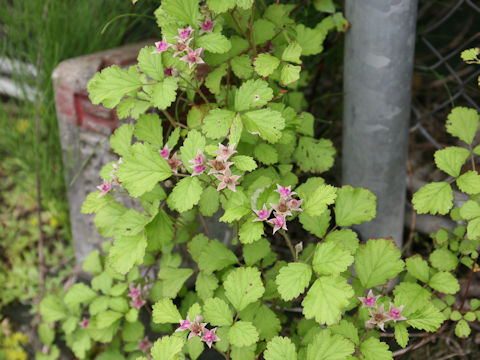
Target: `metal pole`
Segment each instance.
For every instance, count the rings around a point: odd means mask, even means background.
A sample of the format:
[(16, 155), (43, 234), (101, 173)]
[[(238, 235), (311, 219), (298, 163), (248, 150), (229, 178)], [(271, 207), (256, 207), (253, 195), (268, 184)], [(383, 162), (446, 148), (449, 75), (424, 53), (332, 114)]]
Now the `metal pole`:
[(363, 240), (373, 237), (392, 237), (400, 248), (403, 241), (404, 214), (406, 185), (406, 162), (407, 158), (411, 96), (411, 89), (415, 40), (417, 0), (346, 0), (346, 18), (352, 23), (346, 38), (345, 50), (343, 132), (343, 184), (366, 187), (377, 195), (377, 216), (375, 220), (356, 227)]

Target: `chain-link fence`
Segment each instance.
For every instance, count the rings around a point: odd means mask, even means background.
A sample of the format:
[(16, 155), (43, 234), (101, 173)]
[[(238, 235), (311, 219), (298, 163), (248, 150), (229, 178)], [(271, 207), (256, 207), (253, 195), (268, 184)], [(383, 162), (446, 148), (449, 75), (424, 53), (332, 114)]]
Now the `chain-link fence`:
[(414, 134), (419, 134), (436, 149), (442, 148), (443, 125), (449, 112), (453, 106), (464, 106), (473, 107), (480, 111), (480, 91), (476, 80), (480, 74), (480, 67), (466, 64), (460, 59), (460, 54), (463, 50), (480, 45), (480, 2), (470, 0), (450, 0), (444, 1), (426, 0), (419, 3), (417, 26), (417, 38), (412, 106), (412, 126), (409, 131)]

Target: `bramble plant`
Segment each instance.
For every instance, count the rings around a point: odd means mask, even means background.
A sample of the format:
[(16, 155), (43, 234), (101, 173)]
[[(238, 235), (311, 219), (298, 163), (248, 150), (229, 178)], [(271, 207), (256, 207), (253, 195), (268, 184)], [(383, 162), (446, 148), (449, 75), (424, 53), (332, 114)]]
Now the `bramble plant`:
[[(101, 235), (115, 238), (87, 257), (82, 268), (93, 275), (90, 286), (81, 282), (71, 286), (63, 297), (47, 296), (39, 307), (45, 323), (40, 332), (47, 349), (38, 359), (56, 358), (58, 352), (51, 323), (57, 323), (65, 334), (65, 342), (79, 358), (116, 359), (197, 359), (207, 347), (215, 349), (227, 359), (245, 360), (263, 358), (267, 360), (322, 359), (393, 359), (389, 345), (379, 339), (384, 331), (392, 332), (399, 347), (407, 347), (410, 332), (437, 332), (448, 317), (458, 322), (457, 336), (467, 336), (468, 321), (475, 320), (478, 301), (470, 304), (471, 311), (465, 312), (464, 301), (458, 310), (453, 303), (460, 284), (453, 273), (459, 261), (471, 267), (480, 234), (468, 232), (468, 238), (458, 229), (452, 234), (436, 233), (436, 249), (427, 261), (416, 255), (404, 261), (393, 239), (371, 239), (362, 244), (350, 226), (372, 220), (376, 214), (376, 196), (364, 188), (329, 186), (319, 175), (332, 167), (336, 150), (328, 139), (315, 139), (313, 114), (303, 111), (302, 89), (308, 85), (310, 76), (304, 65), (310, 55), (319, 54), (329, 32), (348, 30), (349, 24), (328, 0), (313, 2), (324, 18), (313, 28), (294, 21), (299, 5), (271, 4), (249, 0), (208, 0), (200, 7), (198, 0), (164, 0), (155, 14), (162, 33), (162, 40), (140, 51), (137, 65), (125, 69), (115, 66), (104, 69), (88, 83), (91, 101), (115, 109), (120, 118), (131, 117), (137, 121), (120, 126), (110, 138), (111, 148), (120, 156), (118, 162), (106, 164), (100, 173), (104, 183), (86, 199), (82, 212), (95, 215), (94, 221)], [(476, 131), (478, 114), (455, 114), (451, 127), (463, 129), (473, 119)], [(431, 210), (421, 191), (413, 199), (417, 209)], [(127, 195), (137, 200), (134, 208), (126, 208), (118, 199)], [(390, 279), (399, 279), (390, 295), (387, 286)], [(280, 239), (289, 251), (271, 245)]]

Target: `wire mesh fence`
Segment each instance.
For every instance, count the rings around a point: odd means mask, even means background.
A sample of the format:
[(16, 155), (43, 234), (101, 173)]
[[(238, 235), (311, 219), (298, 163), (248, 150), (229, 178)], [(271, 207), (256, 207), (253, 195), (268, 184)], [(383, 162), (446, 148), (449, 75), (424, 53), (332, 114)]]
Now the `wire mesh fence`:
[(466, 106), (475, 108), (480, 112), (480, 93), (477, 81), (480, 71), (478, 66), (465, 64), (460, 58), (460, 54), (463, 50), (480, 45), (480, 2), (470, 0), (450, 0), (444, 1), (426, 0), (419, 3), (417, 26), (417, 39), (413, 88), (411, 134), (417, 134), (432, 145), (436, 149), (442, 148), (442, 132), (444, 123), (449, 112), (453, 106)]

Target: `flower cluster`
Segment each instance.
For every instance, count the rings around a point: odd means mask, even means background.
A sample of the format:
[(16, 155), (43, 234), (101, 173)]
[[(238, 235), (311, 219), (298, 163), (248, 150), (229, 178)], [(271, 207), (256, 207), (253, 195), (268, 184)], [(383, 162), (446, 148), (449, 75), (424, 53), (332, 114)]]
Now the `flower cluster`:
[(147, 335), (143, 339), (139, 339), (137, 349), (147, 354), (148, 354), (148, 359), (150, 359), (151, 347), (152, 349), (153, 345), (149, 340)]
[(174, 174), (178, 174), (178, 172), (179, 168), (183, 168), (183, 163), (177, 156), (177, 152), (176, 152), (171, 156), (170, 157), (171, 151), (171, 149), (167, 146), (169, 145), (165, 145), (163, 149), (158, 151), (161, 155), (167, 162), (171, 169)]
[[(292, 211), (300, 212), (302, 211), (301, 206), (303, 199), (294, 199), (292, 195), (296, 195), (296, 192), (291, 191), (291, 186), (283, 187), (277, 183), (277, 188), (276, 192), (280, 194), (280, 198), (277, 204), (270, 203), (271, 208), (270, 211), (264, 203), (262, 210), (253, 210), (257, 216), (253, 221), (253, 222), (266, 220), (274, 226), (273, 233), (274, 233), (280, 229), (287, 230), (286, 221), (286, 217), (293, 215)], [(273, 219), (268, 220), (273, 210)]]
[(117, 185), (119, 186), (121, 185), (116, 175), (115, 174), (118, 169), (118, 165), (122, 163), (122, 158), (120, 157), (118, 161), (118, 162), (113, 164), (113, 169), (110, 174), (112, 180), (108, 181), (104, 179), (102, 184), (96, 187), (100, 192), (97, 197), (101, 197), (109, 193), (113, 188), (113, 186)]
[(140, 309), (146, 302), (142, 297), (141, 288), (140, 284), (136, 286), (132, 283), (130, 283), (129, 286), (129, 293), (126, 295), (131, 299), (130, 306), (131, 306), (137, 309)]
[[(193, 39), (194, 29), (190, 26), (186, 27), (188, 28), (178, 29), (178, 36), (175, 36), (176, 44), (170, 44), (164, 36), (162, 40), (163, 41), (155, 42), (155, 49), (152, 53), (156, 53), (160, 54), (166, 51), (170, 48), (174, 50), (173, 57), (181, 55), (180, 60), (188, 63), (191, 69), (196, 64), (203, 64), (203, 48), (192, 49), (190, 45)], [(216, 22), (211, 20), (209, 16), (206, 16), (204, 20), (199, 22), (200, 29), (199, 34), (200, 36), (204, 33), (211, 33)], [(171, 67), (165, 69), (165, 75), (170, 76), (177, 76), (179, 71)]]
[(390, 302), (388, 311), (385, 311), (384, 304), (377, 306), (376, 302), (381, 295), (373, 296), (372, 290), (370, 290), (367, 295), (367, 297), (358, 297), (362, 304), (362, 308), (367, 307), (371, 317), (364, 325), (368, 328), (373, 328), (377, 325), (384, 332), (384, 323), (390, 320), (394, 322), (402, 320), (408, 320), (400, 314), (403, 309), (404, 304), (397, 308)]
[(190, 332), (188, 336), (188, 340), (196, 336), (200, 336), (201, 340), (205, 342), (210, 349), (213, 342), (220, 341), (221, 339), (217, 337), (215, 333), (217, 329), (216, 327), (210, 330), (206, 329), (207, 323), (202, 323), (203, 319), (202, 315), (197, 315), (194, 321), (192, 322), (187, 314), (186, 320), (180, 319), (179, 321), (181, 326), (174, 331), (176, 332), (188, 330)]

